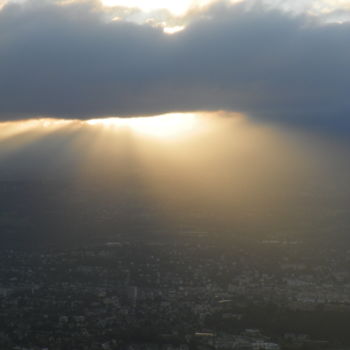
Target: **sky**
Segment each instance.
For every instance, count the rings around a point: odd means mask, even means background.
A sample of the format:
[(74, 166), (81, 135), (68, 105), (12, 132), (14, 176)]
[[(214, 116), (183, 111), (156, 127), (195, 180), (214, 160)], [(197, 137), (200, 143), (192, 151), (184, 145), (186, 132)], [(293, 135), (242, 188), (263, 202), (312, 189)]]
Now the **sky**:
[[(93, 188), (98, 183), (106, 204), (109, 193), (137, 192), (136, 203), (143, 203), (142, 191), (147, 192), (147, 206), (155, 206), (175, 222), (200, 208), (218, 224), (246, 230), (272, 232), (309, 232), (312, 227), (332, 233), (336, 224), (347, 233), (348, 215), (350, 164), (349, 132), (350, 128), (350, 2), (343, 0), (305, 0), (289, 1), (267, 0), (200, 0), (196, 1), (146, 0), (0, 0), (0, 181), (70, 180), (76, 188)], [(74, 193), (68, 202), (77, 203)]]
[(348, 94), (350, 79), (350, 39), (349, 2), (340, 0), (292, 1), (263, 0), (259, 1), (168, 1), (82, 0), (3, 0), (0, 15), (0, 93), (1, 97), (0, 120), (4, 121), (33, 118), (93, 119), (111, 117), (130, 117), (180, 112), (209, 111), (225, 110), (244, 114), (258, 121), (269, 121), (312, 126), (323, 126), (342, 129), (348, 128), (350, 105)]
[[(16, 177), (16, 172), (33, 173), (36, 166), (49, 169), (50, 165), (42, 166), (55, 154), (66, 160), (61, 165), (61, 172), (65, 173), (82, 166), (83, 158), (88, 158), (102, 143), (105, 154), (111, 148), (123, 149), (125, 162), (128, 152), (121, 139), (133, 149), (152, 149), (156, 155), (160, 147), (169, 150), (167, 157), (175, 162), (180, 144), (185, 143), (191, 159), (201, 158), (213, 138), (220, 145), (232, 137), (239, 139), (243, 147), (253, 147), (252, 159), (265, 158), (264, 140), (270, 138), (282, 152), (268, 151), (278, 159), (289, 158), (290, 153), (299, 154), (300, 167), (317, 159), (341, 160), (349, 152), (348, 143), (350, 102), (348, 95), (350, 84), (350, 9), (348, 1), (339, 0), (289, 1), (267, 0), (185, 0), (179, 1), (135, 0), (2, 0), (0, 12), (0, 164), (6, 171), (0, 174), (2, 178)], [(250, 138), (238, 137), (235, 128), (250, 136), (257, 130), (266, 136), (256, 139), (254, 148)], [(225, 162), (221, 147), (214, 147), (216, 156), (221, 159), (223, 170)], [(229, 158), (237, 151), (229, 142)], [(208, 156), (208, 169), (213, 166)], [(305, 147), (300, 153), (299, 142)], [(328, 168), (338, 169), (334, 164)]]

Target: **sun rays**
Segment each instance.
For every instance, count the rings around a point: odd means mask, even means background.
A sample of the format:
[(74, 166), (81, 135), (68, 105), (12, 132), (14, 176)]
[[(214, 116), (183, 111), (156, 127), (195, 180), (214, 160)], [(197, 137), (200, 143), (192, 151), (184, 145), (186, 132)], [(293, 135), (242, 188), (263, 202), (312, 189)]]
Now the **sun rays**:
[[(120, 191), (144, 191), (150, 199), (150, 204), (161, 211), (166, 219), (177, 222), (178, 216), (195, 212), (197, 207), (214, 219), (221, 217), (246, 225), (258, 225), (266, 219), (265, 207), (278, 206), (286, 191), (302, 190), (312, 180), (309, 174), (321, 174), (326, 172), (320, 170), (319, 155), (305, 146), (301, 147), (303, 138), (309, 142), (310, 137), (294, 137), (280, 129), (259, 125), (241, 115), (223, 112), (199, 112), (195, 113), (177, 113), (151, 117), (94, 119), (85, 121), (71, 120), (41, 119), (0, 123), (0, 166), (2, 178), (12, 178), (13, 174), (27, 178), (32, 174), (41, 179), (68, 179), (76, 189), (98, 188), (106, 193), (114, 193), (116, 197)], [(252, 206), (259, 209), (252, 213)]]

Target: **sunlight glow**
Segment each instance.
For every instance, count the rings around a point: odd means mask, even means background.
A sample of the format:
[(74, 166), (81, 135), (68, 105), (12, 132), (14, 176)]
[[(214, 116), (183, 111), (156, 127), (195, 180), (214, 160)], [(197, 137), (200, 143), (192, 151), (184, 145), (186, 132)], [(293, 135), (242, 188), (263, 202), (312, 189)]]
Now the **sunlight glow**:
[(95, 119), (85, 122), (89, 125), (102, 127), (110, 130), (121, 131), (126, 129), (133, 132), (147, 136), (165, 139), (180, 137), (193, 131), (198, 125), (198, 119), (196, 114), (188, 113), (173, 113), (164, 115), (149, 117), (121, 118), (115, 118)]
[(75, 121), (60, 119), (41, 118), (39, 119), (34, 119), (14, 121), (4, 122), (0, 122), (0, 141), (14, 137), (26, 133), (35, 131), (36, 132), (40, 132), (45, 131), (50, 132), (55, 131), (65, 126), (67, 126), (73, 123), (77, 123)]
[(58, 132), (69, 129), (76, 126), (81, 127), (81, 122), (79, 121), (56, 119), (42, 118), (40, 119), (34, 119), (2, 122), (0, 122), (0, 162), (5, 157), (12, 153), (25, 148)]
[(164, 27), (163, 31), (165, 32), (163, 33), (170, 34), (174, 34), (179, 32), (185, 29), (185, 26), (176, 26), (172, 27)]

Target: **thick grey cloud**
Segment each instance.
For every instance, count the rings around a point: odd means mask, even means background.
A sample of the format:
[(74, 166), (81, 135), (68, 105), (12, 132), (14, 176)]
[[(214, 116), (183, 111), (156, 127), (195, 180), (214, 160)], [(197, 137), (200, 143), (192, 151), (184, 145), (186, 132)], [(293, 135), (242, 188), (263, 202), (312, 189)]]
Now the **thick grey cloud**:
[(217, 4), (204, 13), (198, 15), (183, 32), (171, 36), (164, 34), (160, 29), (119, 21), (109, 21), (106, 11), (93, 2), (78, 3), (62, 6), (49, 1), (30, 1), (24, 5), (7, 5), (0, 13), (0, 120), (6, 120), (42, 116), (88, 119), (115, 115), (122, 116), (153, 114), (176, 111), (211, 110), (223, 109), (243, 112), (256, 117), (310, 123), (320, 123), (346, 125), (350, 122), (350, 23), (336, 24), (324, 24), (309, 16), (292, 16), (282, 12), (265, 10), (258, 6), (247, 9), (240, 5)]

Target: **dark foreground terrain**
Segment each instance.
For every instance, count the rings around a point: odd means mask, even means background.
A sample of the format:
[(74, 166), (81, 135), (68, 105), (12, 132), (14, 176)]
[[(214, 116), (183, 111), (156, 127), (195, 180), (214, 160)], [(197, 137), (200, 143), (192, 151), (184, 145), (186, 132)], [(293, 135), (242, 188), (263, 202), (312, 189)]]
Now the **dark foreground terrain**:
[[(0, 253), (0, 348), (21, 350), (64, 349), (183, 349), (350, 349), (350, 343), (350, 248), (346, 240), (337, 239), (337, 245), (328, 233), (332, 230), (337, 237), (344, 237), (347, 228), (346, 213), (338, 208), (320, 203), (320, 225), (300, 214), (298, 223), (288, 231), (277, 229), (281, 223), (246, 232), (233, 222), (220, 226), (205, 209), (198, 206), (196, 210), (176, 213), (175, 218), (165, 220), (169, 215), (169, 209), (146, 205), (146, 197), (137, 196), (131, 191), (118, 191), (118, 196), (97, 197), (100, 190), (73, 191), (64, 184), (20, 183), (1, 182), (0, 223), (2, 246)], [(297, 227), (304, 230), (292, 233)], [(319, 227), (318, 236), (313, 232)]]

